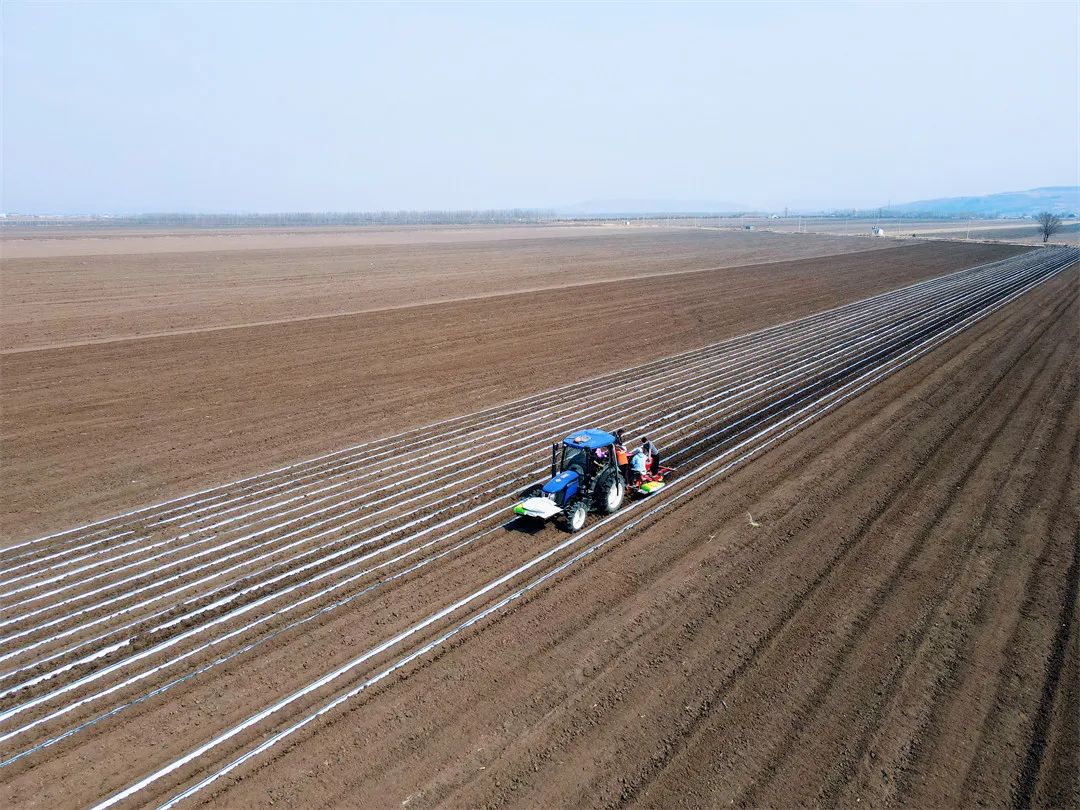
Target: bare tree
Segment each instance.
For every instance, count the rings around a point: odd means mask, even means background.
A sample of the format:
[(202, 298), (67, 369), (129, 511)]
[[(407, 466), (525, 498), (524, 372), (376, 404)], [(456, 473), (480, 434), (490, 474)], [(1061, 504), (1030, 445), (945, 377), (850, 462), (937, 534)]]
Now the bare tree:
[(1060, 218), (1052, 213), (1048, 212), (1041, 212), (1037, 218), (1043, 238), (1045, 244), (1053, 234), (1057, 232), (1061, 227), (1062, 223)]

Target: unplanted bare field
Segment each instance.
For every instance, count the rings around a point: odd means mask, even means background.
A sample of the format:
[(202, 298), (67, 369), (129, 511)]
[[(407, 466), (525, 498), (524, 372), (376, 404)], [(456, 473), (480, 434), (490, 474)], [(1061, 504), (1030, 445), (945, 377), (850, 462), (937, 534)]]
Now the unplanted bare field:
[(244, 232), (133, 235), (129, 233), (20, 238), (5, 233), (0, 314), (0, 350), (8, 351), (309, 318), (705, 269), (865, 251), (885, 247), (880, 242), (846, 237), (703, 232), (655, 227), (574, 226), (489, 228)]

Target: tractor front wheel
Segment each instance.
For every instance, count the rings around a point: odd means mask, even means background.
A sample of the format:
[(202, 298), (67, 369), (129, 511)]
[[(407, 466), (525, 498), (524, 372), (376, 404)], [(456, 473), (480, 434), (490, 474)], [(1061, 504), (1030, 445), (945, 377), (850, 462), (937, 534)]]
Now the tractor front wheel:
[(583, 528), (588, 514), (588, 507), (586, 503), (582, 501), (577, 501), (566, 509), (564, 521), (566, 530), (571, 533), (575, 533)]

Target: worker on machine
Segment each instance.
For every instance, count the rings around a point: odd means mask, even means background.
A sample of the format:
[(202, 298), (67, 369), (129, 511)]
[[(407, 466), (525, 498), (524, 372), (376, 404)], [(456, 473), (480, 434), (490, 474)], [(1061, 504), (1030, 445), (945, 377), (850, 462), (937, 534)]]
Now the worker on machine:
[(615, 445), (615, 457), (618, 468), (625, 482), (629, 485), (630, 479), (629, 458), (625, 447), (622, 440), (622, 429), (615, 431), (614, 435), (616, 440)]
[(650, 470), (653, 476), (659, 476), (661, 459), (659, 449), (644, 435), (641, 439), (641, 451), (648, 457), (650, 464)]
[(634, 452), (630, 460), (630, 465), (634, 480), (634, 486), (639, 485), (648, 471), (648, 460), (643, 450), (639, 447)]

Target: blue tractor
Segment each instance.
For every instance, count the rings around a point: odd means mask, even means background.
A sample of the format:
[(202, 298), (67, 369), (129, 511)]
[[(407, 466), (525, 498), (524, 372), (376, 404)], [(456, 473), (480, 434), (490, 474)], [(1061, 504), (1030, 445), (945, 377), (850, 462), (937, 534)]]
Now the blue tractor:
[(612, 514), (620, 508), (626, 495), (626, 483), (616, 461), (616, 438), (611, 434), (595, 428), (574, 433), (552, 447), (551, 477), (546, 483), (533, 485), (523, 493), (524, 499), (514, 507), (514, 513), (522, 517), (545, 520), (561, 514), (561, 522), (567, 531), (576, 532), (582, 528), (590, 511)]

